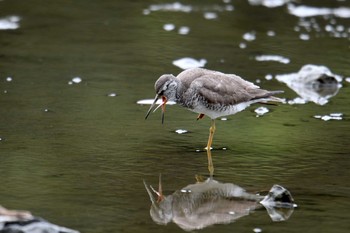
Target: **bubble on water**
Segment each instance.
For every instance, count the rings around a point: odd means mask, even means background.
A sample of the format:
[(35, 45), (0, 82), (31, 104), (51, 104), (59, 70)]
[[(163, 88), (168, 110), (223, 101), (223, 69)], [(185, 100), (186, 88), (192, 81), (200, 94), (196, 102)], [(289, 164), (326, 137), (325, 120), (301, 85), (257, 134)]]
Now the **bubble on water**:
[(290, 59), (279, 55), (259, 55), (254, 58), (258, 61), (274, 61), (279, 62), (285, 64), (286, 64), (290, 63)]
[(256, 82), (257, 83), (261, 83), (261, 80), (260, 79), (256, 79), (255, 83)]
[(164, 24), (163, 27), (163, 29), (167, 31), (171, 31), (175, 29), (175, 25), (170, 23), (166, 24)]
[(225, 117), (220, 118), (221, 121), (225, 121), (229, 120)]
[(204, 18), (210, 20), (216, 19), (218, 17), (217, 13), (213, 12), (205, 12), (204, 14)]
[(300, 34), (299, 37), (301, 40), (309, 40), (310, 39), (310, 35), (306, 34)]
[(259, 107), (254, 110), (254, 111), (257, 115), (257, 117), (261, 116), (269, 112), (269, 109), (265, 107)]
[(117, 93), (113, 92), (110, 93), (106, 96), (111, 97), (116, 97), (117, 95)]
[(186, 26), (181, 26), (178, 31), (179, 34), (182, 35), (186, 35), (190, 32), (190, 28)]
[(12, 77), (8, 77), (7, 76), (6, 81), (9, 82), (13, 81), (13, 78)]
[(44, 112), (50, 112), (50, 111), (47, 107), (46, 109), (45, 107)]
[(172, 64), (182, 69), (187, 69), (191, 68), (204, 67), (207, 62), (207, 60), (205, 59), (196, 60), (196, 59), (190, 57), (187, 57), (179, 59), (173, 61)]
[(9, 92), (6, 90), (4, 90), (3, 93), (6, 94)]
[(68, 84), (71, 85), (74, 83), (72, 81), (68, 81)]
[(72, 82), (77, 83), (79, 83), (83, 80), (79, 77), (74, 77), (72, 80)]
[(345, 80), (345, 81), (350, 83), (350, 77), (346, 77)]
[(188, 133), (188, 131), (184, 129), (177, 129), (175, 132), (178, 134), (183, 134)]
[(252, 41), (256, 39), (256, 32), (254, 31), (250, 31), (252, 32), (248, 32), (244, 34), (243, 34), (242, 38), (247, 41)]

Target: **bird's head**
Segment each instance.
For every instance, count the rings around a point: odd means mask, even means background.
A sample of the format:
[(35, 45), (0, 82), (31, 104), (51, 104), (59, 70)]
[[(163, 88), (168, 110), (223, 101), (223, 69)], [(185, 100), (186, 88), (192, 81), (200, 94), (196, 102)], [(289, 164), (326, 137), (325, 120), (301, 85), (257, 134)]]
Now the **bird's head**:
[[(154, 222), (165, 225), (166, 224), (171, 221), (173, 217), (172, 210), (172, 196), (164, 196), (162, 192), (161, 178), (161, 174), (159, 177), (159, 189), (157, 192), (152, 186), (148, 186), (144, 180), (144, 185), (149, 196), (152, 204), (151, 205), (150, 214)], [(153, 193), (155, 193), (157, 197), (157, 200), (154, 196)]]
[(153, 103), (149, 109), (145, 117), (146, 120), (153, 108), (156, 104), (157, 100), (162, 97), (162, 101), (159, 105), (154, 111), (155, 111), (160, 107), (162, 107), (162, 124), (164, 121), (164, 116), (166, 103), (168, 100), (175, 101), (176, 101), (176, 94), (179, 82), (174, 75), (170, 74), (163, 74), (155, 83), (155, 87), (156, 95)]

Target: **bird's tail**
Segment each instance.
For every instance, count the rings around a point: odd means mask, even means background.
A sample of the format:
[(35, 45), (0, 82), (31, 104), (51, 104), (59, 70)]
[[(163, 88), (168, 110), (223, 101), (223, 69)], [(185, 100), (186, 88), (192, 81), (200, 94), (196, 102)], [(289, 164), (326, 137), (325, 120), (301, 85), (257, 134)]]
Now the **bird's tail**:
[(286, 100), (282, 98), (276, 97), (273, 95), (281, 94), (285, 92), (281, 90), (276, 90), (278, 91), (270, 91), (268, 92), (264, 95), (257, 98), (255, 99), (260, 99), (262, 100), (258, 102), (264, 104), (276, 105), (272, 103), (268, 103), (269, 101), (273, 102), (286, 103)]

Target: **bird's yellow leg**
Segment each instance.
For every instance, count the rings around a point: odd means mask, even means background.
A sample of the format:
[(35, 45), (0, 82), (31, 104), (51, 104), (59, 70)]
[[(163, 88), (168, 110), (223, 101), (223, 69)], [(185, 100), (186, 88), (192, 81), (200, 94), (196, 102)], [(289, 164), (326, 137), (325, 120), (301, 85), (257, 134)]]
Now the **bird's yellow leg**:
[(212, 160), (211, 152), (211, 148), (212, 142), (216, 127), (215, 124), (215, 120), (213, 119), (211, 123), (211, 126), (209, 130), (209, 137), (206, 150), (207, 148), (208, 164), (208, 169), (210, 173), (210, 178), (212, 178), (214, 173), (214, 168)]

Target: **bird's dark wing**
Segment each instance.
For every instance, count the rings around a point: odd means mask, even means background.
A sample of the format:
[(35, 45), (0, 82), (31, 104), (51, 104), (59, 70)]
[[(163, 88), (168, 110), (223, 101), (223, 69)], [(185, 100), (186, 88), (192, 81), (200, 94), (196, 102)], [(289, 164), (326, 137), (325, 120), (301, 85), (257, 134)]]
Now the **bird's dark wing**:
[(194, 80), (191, 85), (191, 88), (195, 89), (198, 94), (209, 104), (213, 104), (232, 105), (237, 104), (255, 99), (263, 98), (268, 96), (269, 91), (261, 89), (257, 86), (250, 82), (244, 80), (238, 76), (231, 74), (226, 74), (218, 73), (213, 75), (205, 75), (201, 77)]

